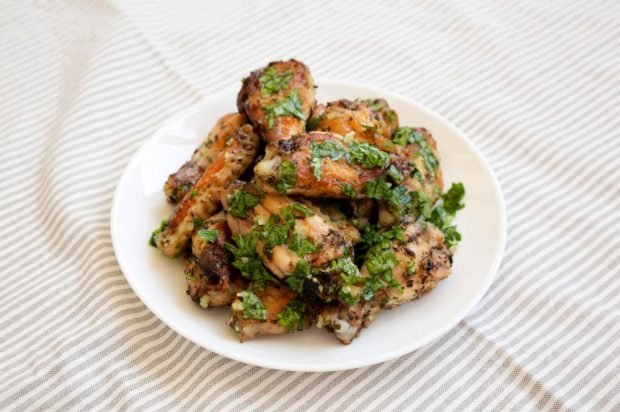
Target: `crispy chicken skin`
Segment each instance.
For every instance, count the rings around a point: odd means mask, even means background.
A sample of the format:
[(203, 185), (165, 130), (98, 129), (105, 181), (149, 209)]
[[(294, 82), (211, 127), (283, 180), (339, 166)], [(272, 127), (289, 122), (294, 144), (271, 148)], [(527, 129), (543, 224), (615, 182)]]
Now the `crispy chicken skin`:
[(354, 132), (356, 140), (372, 144), (388, 152), (391, 148), (390, 141), (392, 134), (398, 127), (398, 117), (395, 111), (391, 109), (385, 99), (362, 99), (350, 100), (342, 99), (317, 106), (309, 123), (313, 126), (313, 130), (318, 131), (332, 132), (343, 136), (349, 133)]
[(296, 60), (282, 61), (272, 62), (264, 68), (253, 72), (244, 80), (237, 99), (237, 105), (240, 113), (246, 114), (254, 125), (255, 129), (267, 143), (287, 139), (305, 131), (306, 122), (315, 106), (315, 89), (314, 82), (307, 67), (302, 63)]
[(227, 306), (233, 301), (237, 293), (244, 289), (247, 283), (233, 266), (230, 254), (225, 248), (225, 244), (230, 241), (231, 234), (222, 211), (203, 222), (203, 228), (217, 231), (217, 237), (213, 243), (200, 236), (198, 232), (192, 236), (192, 255), (186, 259), (186, 267), (185, 274), (187, 285), (187, 293), (194, 302), (205, 308)]
[[(293, 211), (295, 217), (291, 235), (309, 241), (314, 249), (303, 256), (291, 249), (290, 245), (285, 242), (268, 248), (263, 235), (257, 240), (256, 250), (263, 264), (275, 275), (281, 279), (293, 275), (300, 259), (309, 263), (311, 267), (320, 268), (331, 262), (344, 256), (360, 238), (359, 231), (345, 219), (334, 219), (313, 204), (305, 200), (291, 198), (275, 194), (261, 194), (260, 190), (253, 185), (242, 182), (238, 182), (230, 187), (228, 191), (222, 194), (222, 202), (227, 214), (227, 221), (233, 235), (245, 235), (254, 230), (265, 231), (264, 226), (270, 218), (281, 216), (286, 209)], [(239, 191), (249, 193), (260, 199), (259, 203), (247, 211), (246, 217), (237, 217), (230, 213), (235, 195)], [(307, 211), (302, 213), (294, 208), (300, 206)]]
[(275, 335), (289, 333), (301, 329), (305, 329), (311, 326), (311, 317), (306, 315), (300, 323), (299, 329), (291, 330), (286, 328), (280, 321), (278, 315), (282, 314), (286, 309), (295, 299), (297, 295), (289, 288), (283, 285), (268, 284), (263, 291), (253, 291), (254, 295), (258, 298), (266, 310), (266, 314), (265, 319), (257, 319), (246, 316), (244, 312), (244, 305), (243, 300), (239, 295), (231, 305), (232, 312), (228, 324), (239, 336), (241, 342), (253, 339), (261, 335)]
[(349, 162), (345, 157), (335, 160), (329, 157), (320, 158), (322, 174), (321, 179), (317, 179), (313, 172), (312, 159), (312, 145), (319, 143), (335, 143), (347, 149), (349, 145), (341, 135), (324, 132), (310, 132), (296, 136), (289, 140), (275, 142), (267, 145), (264, 158), (256, 165), (254, 170), (257, 183), (266, 193), (278, 193), (277, 185), (282, 180), (282, 162), (290, 162), (295, 165), (296, 175), (296, 183), (286, 190), (287, 194), (311, 197), (338, 198), (350, 198), (343, 190), (344, 185), (348, 185), (357, 197), (364, 197), (364, 185), (368, 182), (376, 179), (383, 174), (383, 170), (378, 167), (367, 169), (358, 164)]
[(205, 169), (209, 167), (217, 157), (220, 152), (225, 149), (227, 143), (234, 135), (237, 130), (247, 123), (247, 119), (244, 115), (237, 113), (232, 113), (226, 115), (219, 119), (200, 146), (195, 150), (190, 160), (183, 164), (178, 171), (170, 175), (164, 186), (164, 192), (169, 203), (175, 204), (181, 200), (188, 191), (192, 188), (202, 175)]
[(360, 333), (362, 329), (368, 327), (375, 319), (381, 307), (375, 300), (367, 302), (361, 301), (351, 306), (343, 304), (331, 304), (325, 305), (321, 308), (317, 317), (316, 327), (324, 328), (328, 331), (334, 333), (335, 337), (343, 344), (350, 344)]
[(238, 178), (255, 159), (259, 146), (259, 138), (253, 131), (250, 125), (245, 125), (236, 131), (224, 150), (220, 152), (198, 181), (177, 205), (162, 231), (155, 236), (154, 241), (156, 245), (163, 254), (170, 257), (178, 256), (188, 244), (194, 230), (196, 219), (204, 220), (213, 214), (220, 206), (220, 193), (227, 188), (231, 182)]
[[(445, 245), (443, 233), (431, 223), (416, 222), (408, 225), (404, 229), (404, 241), (394, 240), (391, 246), (392, 251), (396, 257), (398, 264), (392, 268), (392, 275), (402, 289), (394, 288), (384, 289), (380, 301), (385, 308), (392, 308), (415, 299), (432, 290), (438, 282), (446, 278), (450, 275), (452, 263), (452, 251)], [(360, 271), (362, 277), (369, 277), (368, 268), (365, 262)]]

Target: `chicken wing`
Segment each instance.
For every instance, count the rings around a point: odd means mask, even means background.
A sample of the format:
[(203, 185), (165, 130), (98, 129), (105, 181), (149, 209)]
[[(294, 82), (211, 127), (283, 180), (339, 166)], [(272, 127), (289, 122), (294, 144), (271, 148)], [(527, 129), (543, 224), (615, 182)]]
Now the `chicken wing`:
[(291, 333), (309, 328), (313, 324), (313, 319), (306, 303), (296, 299), (296, 293), (286, 286), (277, 286), (270, 284), (262, 290), (246, 290), (239, 293), (231, 306), (232, 311), (228, 324), (239, 336), (241, 343), (261, 335), (273, 335)]
[(240, 113), (246, 114), (265, 141), (270, 142), (287, 139), (305, 131), (306, 122), (315, 106), (315, 88), (313, 80), (307, 67), (301, 62), (294, 60), (271, 62), (267, 67), (253, 72), (244, 81), (237, 99), (237, 105)]
[(324, 132), (311, 132), (296, 136), (289, 140), (275, 142), (267, 145), (264, 157), (254, 168), (257, 184), (268, 193), (282, 193), (323, 198), (365, 198), (365, 185), (383, 175), (389, 163), (388, 154), (367, 143), (358, 143), (336, 134)]
[(367, 327), (375, 320), (376, 316), (380, 309), (380, 306), (375, 300), (370, 301), (361, 301), (351, 306), (344, 304), (339, 304), (325, 305), (318, 314), (317, 319), (316, 326), (320, 328), (324, 328), (335, 335), (338, 340), (344, 344), (350, 344), (360, 333), (362, 329)]
[[(237, 237), (237, 245), (240, 249), (242, 242), (246, 248), (250, 241), (258, 257), (271, 273), (281, 279), (293, 276), (299, 277), (299, 284), (303, 283), (303, 279), (310, 279), (313, 268), (321, 268), (350, 253), (354, 244), (360, 240), (360, 233), (345, 219), (335, 220), (312, 203), (302, 200), (298, 200), (275, 194), (264, 194), (252, 184), (238, 182), (222, 195), (222, 202), (227, 213), (227, 221), (233, 235)], [(241, 251), (236, 252), (241, 257)]]
[(394, 151), (391, 156), (391, 165), (388, 174), (393, 182), (401, 186), (411, 193), (415, 192), (416, 199), (412, 199), (414, 205), (395, 205), (385, 201), (380, 202), (379, 213), (379, 223), (384, 226), (390, 226), (400, 222), (410, 223), (416, 220), (426, 205), (427, 209), (437, 201), (443, 190), (443, 181), (436, 141), (428, 130), (424, 128), (417, 128), (401, 127), (393, 133)]
[(176, 206), (171, 216), (161, 229), (154, 233), (153, 239), (154, 243), (164, 255), (172, 257), (179, 255), (188, 244), (197, 220), (203, 220), (212, 215), (220, 207), (220, 193), (226, 189), (231, 182), (238, 178), (255, 159), (259, 146), (259, 138), (253, 131), (250, 125), (245, 125), (236, 131), (229, 141), (228, 145), (216, 158), (193, 187)]
[(197, 230), (192, 237), (192, 255), (188, 258), (185, 273), (187, 288), (187, 293), (194, 302), (205, 308), (226, 306), (230, 304), (238, 293), (246, 287), (247, 282), (232, 265), (232, 257), (225, 247), (226, 243), (230, 241), (231, 234), (222, 211), (203, 222), (202, 229)]
[(361, 277), (367, 279), (378, 279), (381, 283), (381, 288), (376, 294), (378, 299), (385, 308), (392, 308), (417, 298), (433, 289), (437, 283), (450, 275), (452, 263), (452, 253), (444, 241), (444, 234), (432, 224), (427, 222), (417, 222), (405, 226), (402, 235), (398, 235), (390, 242), (379, 242), (370, 249), (366, 255), (363, 265), (360, 270)]
[(247, 122), (247, 118), (243, 114), (233, 113), (221, 117), (201, 144), (194, 152), (190, 160), (183, 164), (178, 171), (170, 175), (164, 185), (164, 192), (169, 202), (175, 204), (180, 201), (201, 177), (205, 169), (211, 165), (221, 151), (225, 148), (227, 143), (237, 130)]
[(350, 133), (354, 133), (355, 139), (359, 141), (369, 143), (387, 151), (391, 150), (392, 145), (390, 140), (393, 132), (398, 128), (398, 117), (395, 111), (391, 109), (385, 99), (357, 99), (352, 101), (344, 99), (336, 101), (317, 105), (312, 117), (308, 122), (310, 130), (330, 132), (344, 136)]

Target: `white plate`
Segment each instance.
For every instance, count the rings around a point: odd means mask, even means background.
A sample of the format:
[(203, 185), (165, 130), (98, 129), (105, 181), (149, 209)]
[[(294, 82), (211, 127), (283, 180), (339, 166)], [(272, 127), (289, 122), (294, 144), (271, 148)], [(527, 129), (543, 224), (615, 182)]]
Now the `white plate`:
[(134, 291), (150, 310), (170, 327), (188, 339), (223, 356), (254, 365), (277, 369), (303, 371), (325, 371), (355, 368), (375, 364), (401, 356), (435, 340), (457, 324), (477, 303), (489, 287), (499, 266), (506, 237), (506, 223), (504, 203), (497, 180), (481, 154), (465, 136), (445, 119), (422, 105), (389, 92), (339, 81), (318, 80), (317, 100), (323, 102), (343, 98), (384, 97), (398, 113), (402, 125), (423, 126), (429, 129), (437, 140), (446, 183), (462, 181), (466, 188), (466, 208), (459, 212), (456, 222), (463, 237), (455, 255), (452, 275), (427, 296), (390, 311), (382, 311), (375, 322), (348, 346), (341, 345), (331, 334), (319, 329), (283, 336), (263, 337), (241, 344), (236, 336), (226, 325), (228, 310), (203, 310), (186, 297), (182, 263), (162, 256), (147, 243), (150, 233), (171, 210), (164, 197), (161, 188), (165, 179), (185, 161), (221, 115), (235, 110), (237, 88), (231, 88), (215, 95), (169, 120), (136, 154), (125, 171), (116, 190), (111, 216), (111, 230), (114, 249), (121, 268)]

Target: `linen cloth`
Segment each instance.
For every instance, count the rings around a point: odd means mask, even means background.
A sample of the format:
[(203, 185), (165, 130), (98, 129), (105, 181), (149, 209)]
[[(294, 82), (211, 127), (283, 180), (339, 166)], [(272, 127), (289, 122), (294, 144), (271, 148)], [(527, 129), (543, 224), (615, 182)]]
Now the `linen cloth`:
[[(620, 410), (620, 1), (396, 1), (365, 3), (358, 1), (217, 1), (40, 1), (3, 1), (0, 13), (0, 120), (2, 125), (0, 159), (0, 409), (5, 410), (414, 410)], [(119, 269), (110, 241), (109, 217), (113, 191), (131, 156), (168, 116), (233, 83), (269, 61), (292, 57), (305, 61), (315, 76), (345, 79), (395, 91), (432, 107), (462, 129), (482, 151), (498, 176), (506, 200), (509, 226), (506, 254), (494, 284), (473, 311), (444, 337), (406, 356), (376, 366), (334, 373), (297, 373), (263, 369), (228, 360), (186, 341), (153, 316), (134, 294)]]

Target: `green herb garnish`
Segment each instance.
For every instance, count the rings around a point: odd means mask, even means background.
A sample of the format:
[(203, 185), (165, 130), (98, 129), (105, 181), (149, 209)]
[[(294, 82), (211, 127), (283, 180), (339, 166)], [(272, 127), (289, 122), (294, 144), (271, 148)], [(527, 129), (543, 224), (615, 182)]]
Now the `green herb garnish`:
[(263, 289), (267, 281), (280, 284), (266, 269), (260, 260), (256, 251), (256, 247), (259, 236), (259, 232), (253, 231), (247, 234), (241, 234), (233, 237), (234, 244), (226, 243), (226, 249), (233, 254), (234, 259), (232, 263), (241, 273), (245, 277), (251, 281), (256, 289)]
[(277, 315), (278, 321), (281, 326), (282, 326), (290, 333), (303, 330), (305, 325), (305, 316), (306, 304), (298, 300), (294, 300), (287, 305), (284, 310)]
[(322, 158), (328, 157), (334, 160), (338, 160), (347, 155), (346, 149), (339, 142), (331, 141), (317, 142), (313, 141), (311, 144), (311, 165), (314, 175), (317, 180), (321, 180), (322, 176)]
[(168, 219), (163, 219), (160, 223), (159, 227), (152, 232), (150, 237), (149, 240), (149, 244), (154, 247), (156, 247), (156, 239), (159, 234), (163, 232), (163, 231), (166, 227), (168, 223)]
[(346, 196), (350, 198), (354, 198), (356, 197), (356, 193), (354, 189), (350, 185), (346, 184), (342, 184), (341, 186), (343, 194)]
[(263, 108), (267, 116), (268, 124), (269, 129), (273, 127), (276, 117), (283, 116), (293, 116), (305, 122), (305, 117), (302, 111), (301, 102), (299, 98), (297, 90), (294, 90), (285, 98), (271, 105), (266, 106)]
[(229, 210), (232, 215), (239, 218), (247, 218), (247, 211), (255, 206), (260, 202), (260, 198), (256, 196), (250, 194), (246, 192), (242, 189), (237, 189), (233, 194), (230, 204)]
[(280, 177), (279, 181), (277, 185), (277, 189), (279, 193), (284, 194), (291, 188), (295, 186), (297, 175), (296, 166), (294, 162), (288, 161), (283, 161), (280, 166)]
[(198, 230), (197, 234), (200, 238), (209, 242), (212, 243), (216, 241), (220, 232), (217, 230), (204, 229), (201, 229), (199, 230)]
[(248, 319), (265, 320), (267, 319), (267, 309), (259, 298), (252, 292), (247, 290), (238, 293), (237, 296), (242, 299), (243, 307), (243, 316)]
[(385, 168), (389, 163), (389, 158), (388, 154), (380, 150), (374, 146), (367, 143), (360, 143), (352, 142), (348, 154), (348, 158), (349, 162), (358, 164), (367, 169), (379, 167), (380, 168)]
[(401, 146), (405, 146), (409, 144), (416, 143), (420, 146), (420, 150), (415, 154), (421, 156), (429, 173), (433, 174), (440, 163), (437, 158), (429, 146), (422, 133), (411, 128), (407, 127), (401, 127), (395, 131), (392, 137), (393, 142)]
[(290, 70), (280, 73), (277, 71), (276, 67), (272, 66), (264, 71), (259, 77), (259, 81), (261, 89), (261, 94), (274, 94), (287, 87), (292, 77), (292, 71)]

